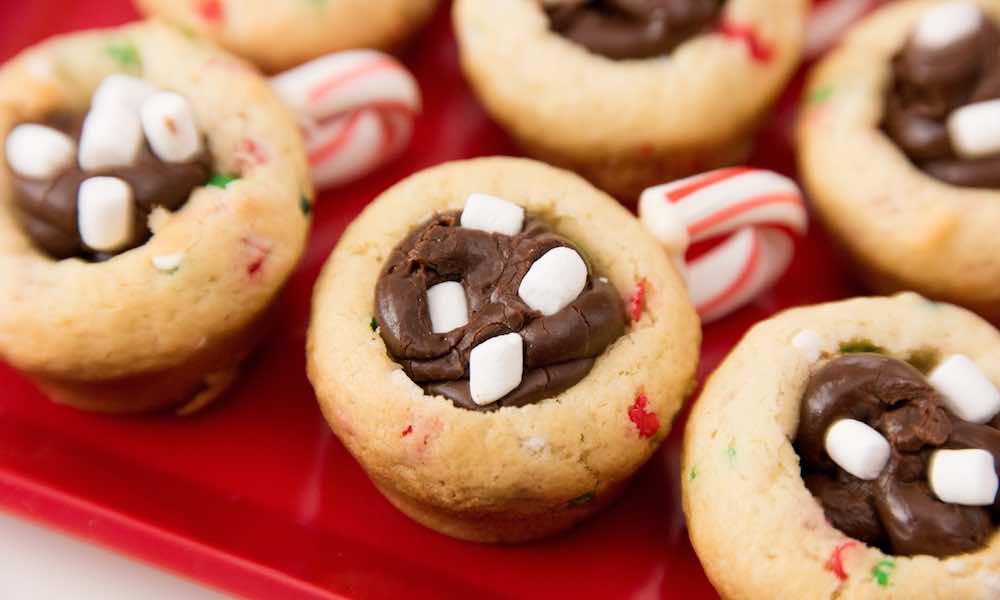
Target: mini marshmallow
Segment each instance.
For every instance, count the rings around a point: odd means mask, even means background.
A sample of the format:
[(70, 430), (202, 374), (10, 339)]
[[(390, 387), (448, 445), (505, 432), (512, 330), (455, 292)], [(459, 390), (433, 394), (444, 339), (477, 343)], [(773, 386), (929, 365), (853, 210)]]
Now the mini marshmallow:
[(942, 396), (946, 408), (955, 415), (964, 420), (981, 424), (991, 420), (1000, 410), (1000, 393), (994, 385), (966, 355), (957, 354), (950, 356), (933, 369), (928, 378), (929, 382)]
[(585, 287), (588, 273), (586, 264), (577, 252), (569, 248), (561, 246), (548, 251), (533, 263), (519, 285), (518, 294), (529, 307), (547, 316), (557, 313), (577, 298)]
[(53, 128), (35, 124), (23, 124), (15, 127), (8, 135), (5, 146), (6, 158), (12, 170), (23, 177), (43, 179), (52, 178), (71, 167), (76, 153), (76, 145), (72, 138)]
[(448, 281), (433, 286), (427, 289), (427, 299), (433, 333), (445, 333), (468, 324), (468, 311), (466, 295), (462, 284), (458, 282)]
[(202, 140), (190, 105), (187, 99), (180, 95), (172, 92), (159, 92), (148, 98), (142, 105), (140, 112), (143, 129), (153, 151), (162, 161), (173, 163), (183, 163), (192, 159), (202, 151)]
[(523, 372), (523, 339), (519, 333), (511, 333), (488, 339), (472, 349), (470, 356), (469, 369), (471, 398), (478, 405), (483, 406), (497, 401), (520, 385)]
[(156, 256), (152, 257), (151, 261), (155, 269), (164, 272), (171, 272), (179, 268), (182, 261), (183, 255), (182, 253), (177, 253), (175, 254)]
[(133, 191), (127, 182), (114, 177), (93, 177), (82, 181), (78, 194), (78, 225), (81, 238), (85, 245), (94, 250), (101, 252), (113, 252), (122, 248), (131, 238), (134, 216)]
[(981, 449), (964, 449), (960, 450), (938, 450), (933, 453), (928, 463), (928, 481), (933, 492), (943, 502), (968, 506), (988, 506), (994, 503), (998, 489), (998, 479), (992, 453)]
[(502, 199), (482, 193), (472, 193), (467, 199), (461, 217), (461, 227), (499, 233), (512, 236), (520, 232), (523, 226), (524, 216), (524, 209), (520, 206)]
[(959, 155), (964, 158), (976, 158), (993, 155), (1000, 152), (1000, 98), (971, 104), (958, 108), (949, 115), (946, 125), (952, 144)]
[(870, 480), (877, 478), (889, 460), (890, 454), (890, 446), (887, 440), (876, 430), (863, 422), (851, 419), (841, 419), (832, 424), (828, 429), (825, 436), (825, 448), (831, 459), (844, 470), (859, 479)]
[(81, 134), (78, 160), (81, 168), (86, 171), (129, 166), (134, 163), (143, 143), (143, 133), (139, 118), (133, 113), (113, 104), (93, 107), (84, 121)]
[(142, 105), (148, 98), (157, 93), (159, 89), (142, 79), (133, 76), (121, 74), (112, 74), (104, 79), (94, 93), (91, 103), (92, 107), (97, 106), (119, 106), (138, 114)]
[(813, 330), (802, 330), (792, 339), (792, 345), (799, 350), (807, 361), (811, 363), (817, 361), (821, 355), (822, 341), (819, 335)]
[(979, 29), (982, 19), (982, 14), (979, 8), (971, 2), (960, 1), (941, 4), (925, 12), (914, 30), (913, 37), (915, 43), (920, 46), (931, 49), (944, 47), (974, 33)]

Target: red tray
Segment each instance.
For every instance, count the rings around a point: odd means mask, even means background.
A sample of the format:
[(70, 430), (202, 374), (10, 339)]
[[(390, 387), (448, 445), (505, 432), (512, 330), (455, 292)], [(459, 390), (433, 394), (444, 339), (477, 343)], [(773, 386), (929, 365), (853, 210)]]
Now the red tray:
[[(511, 547), (476, 545), (443, 537), (409, 520), (383, 499), (325, 424), (305, 375), (304, 353), (311, 289), (321, 267), (344, 228), (368, 201), (400, 178), (431, 165), (452, 159), (516, 152), (507, 137), (488, 119), (461, 77), (446, 5), (403, 57), (422, 83), (426, 109), (417, 123), (414, 143), (404, 157), (371, 177), (319, 199), (311, 242), (300, 268), (280, 302), (280, 328), (246, 368), (241, 383), (218, 405), (195, 417), (108, 418), (53, 405), (20, 375), (0, 363), (0, 507), (241, 595), (257, 598), (355, 598), (532, 597), (717, 598), (689, 544), (679, 500), (678, 459), (683, 416), (662, 448), (642, 470), (624, 497), (604, 514), (556, 540)], [(750, 306), (706, 329), (700, 376), (712, 370), (750, 324), (784, 307), (847, 296), (856, 290), (820, 232), (815, 230), (799, 246), (791, 270), (774, 290)], [(0, 2), (0, 60), (54, 33), (124, 23), (136, 16), (128, 0), (49, 1)], [(788, 139), (801, 86), (801, 73), (789, 88), (760, 136), (755, 164), (791, 173), (793, 168)]]

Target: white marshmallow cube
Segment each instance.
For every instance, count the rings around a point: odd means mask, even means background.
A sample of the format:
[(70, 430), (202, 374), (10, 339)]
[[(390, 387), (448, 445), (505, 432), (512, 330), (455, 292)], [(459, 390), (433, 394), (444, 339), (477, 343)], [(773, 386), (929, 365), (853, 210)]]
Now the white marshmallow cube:
[(445, 333), (466, 325), (468, 321), (468, 311), (467, 300), (463, 286), (458, 282), (448, 281), (427, 288), (427, 299), (433, 333)]
[(472, 193), (467, 199), (462, 213), (460, 222), (462, 227), (513, 236), (522, 230), (524, 218), (524, 209), (520, 206), (500, 198), (480, 193)]
[(928, 377), (929, 382), (942, 396), (946, 408), (956, 416), (963, 420), (981, 424), (991, 420), (1000, 410), (1000, 392), (978, 367), (966, 355), (956, 354), (950, 356), (935, 367)]
[(933, 453), (928, 464), (928, 481), (933, 492), (943, 502), (968, 506), (988, 506), (994, 503), (998, 489), (998, 479), (992, 453), (981, 449), (964, 449), (960, 450), (938, 450)]
[(547, 252), (534, 262), (521, 281), (518, 291), (520, 297), (531, 309), (536, 310), (547, 316), (557, 313), (577, 298), (584, 288), (587, 280), (587, 266), (578, 253), (568, 247), (556, 247)]
[(85, 171), (91, 171), (110, 168), (130, 166), (134, 163), (143, 143), (143, 132), (138, 116), (113, 104), (93, 107), (85, 119), (82, 127), (79, 151), (79, 165)]
[(876, 430), (863, 422), (851, 419), (842, 419), (830, 425), (825, 436), (825, 447), (829, 456), (838, 466), (859, 479), (870, 480), (877, 478), (890, 458), (890, 446), (888, 441)]
[(6, 159), (12, 170), (19, 175), (30, 178), (45, 179), (53, 178), (72, 166), (77, 147), (72, 138), (54, 128), (35, 124), (23, 124), (15, 127), (8, 135), (5, 145)]
[(114, 177), (93, 177), (83, 181), (80, 186), (78, 196), (78, 225), (81, 238), (85, 245), (94, 250), (101, 252), (113, 252), (119, 250), (130, 240), (134, 221), (135, 210), (132, 188), (124, 181)]
[(922, 47), (933, 49), (944, 47), (976, 32), (980, 27), (983, 16), (979, 8), (971, 2), (965, 1), (958, 1), (941, 4), (925, 12), (916, 27), (913, 34), (915, 43)]
[(497, 401), (520, 385), (523, 373), (523, 339), (519, 333), (511, 333), (488, 339), (472, 349), (470, 356), (470, 389), (472, 401), (481, 406)]
[(996, 99), (972, 104), (958, 108), (949, 115), (946, 125), (952, 144), (958, 154), (964, 158), (977, 158), (1000, 153), (1000, 99)]
[(816, 361), (821, 357), (822, 351), (822, 339), (814, 330), (800, 330), (792, 340), (792, 345), (799, 350), (805, 359), (811, 363)]
[(194, 158), (202, 151), (202, 141), (191, 106), (186, 98), (173, 92), (159, 92), (148, 98), (143, 104), (140, 111), (142, 126), (154, 154), (163, 161), (171, 163), (184, 163)]
[(117, 106), (138, 114), (142, 105), (148, 98), (157, 93), (159, 89), (146, 81), (133, 76), (121, 74), (112, 74), (104, 79), (95, 91), (91, 101), (91, 106)]

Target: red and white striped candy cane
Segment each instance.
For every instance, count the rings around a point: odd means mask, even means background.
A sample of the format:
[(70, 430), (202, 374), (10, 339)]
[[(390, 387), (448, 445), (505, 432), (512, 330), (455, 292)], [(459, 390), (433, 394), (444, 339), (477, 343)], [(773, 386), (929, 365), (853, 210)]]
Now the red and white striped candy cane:
[(350, 50), (327, 55), (280, 74), (270, 79), (273, 89), (298, 117), (305, 140), (314, 184), (319, 189), (335, 186), (363, 176), (397, 155), (405, 148), (412, 134), (414, 119), (421, 109), (420, 91), (414, 78), (394, 57), (374, 50)]
[[(805, 235), (808, 219), (800, 189), (792, 180), (776, 173), (756, 168), (734, 167), (709, 172), (645, 190), (639, 199), (640, 220), (661, 242), (680, 267), (686, 278), (690, 295), (703, 322), (709, 322), (729, 314), (772, 286), (788, 267), (794, 251), (794, 235)], [(685, 263), (684, 255), (691, 243), (724, 236), (729, 238), (695, 260)]]

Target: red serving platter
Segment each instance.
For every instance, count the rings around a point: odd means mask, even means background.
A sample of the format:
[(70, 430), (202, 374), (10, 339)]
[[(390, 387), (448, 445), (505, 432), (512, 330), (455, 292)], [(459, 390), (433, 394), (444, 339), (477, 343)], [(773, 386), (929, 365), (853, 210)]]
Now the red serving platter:
[[(279, 327), (248, 365), (239, 384), (219, 404), (196, 416), (105, 417), (53, 405), (24, 377), (0, 363), (0, 509), (41, 522), (231, 592), (251, 598), (311, 598), (572, 597), (693, 599), (717, 597), (690, 546), (680, 505), (678, 463), (684, 416), (680, 416), (662, 450), (641, 470), (623, 498), (601, 516), (554, 540), (518, 546), (486, 546), (449, 539), (411, 521), (385, 501), (325, 424), (305, 375), (305, 339), (313, 282), (346, 225), (379, 193), (408, 174), (447, 160), (517, 152), (506, 136), (485, 114), (461, 76), (446, 4), (402, 57), (419, 79), (426, 104), (407, 154), (371, 177), (320, 196), (308, 251), (279, 303)], [(755, 303), (706, 328), (699, 376), (709, 373), (751, 324), (785, 307), (845, 297), (858, 291), (821, 232), (813, 228), (783, 280)], [(52, 34), (123, 23), (137, 17), (128, 0), (0, 2), (0, 60)], [(793, 81), (760, 134), (752, 164), (794, 173), (789, 139), (802, 80), (801, 72)]]

